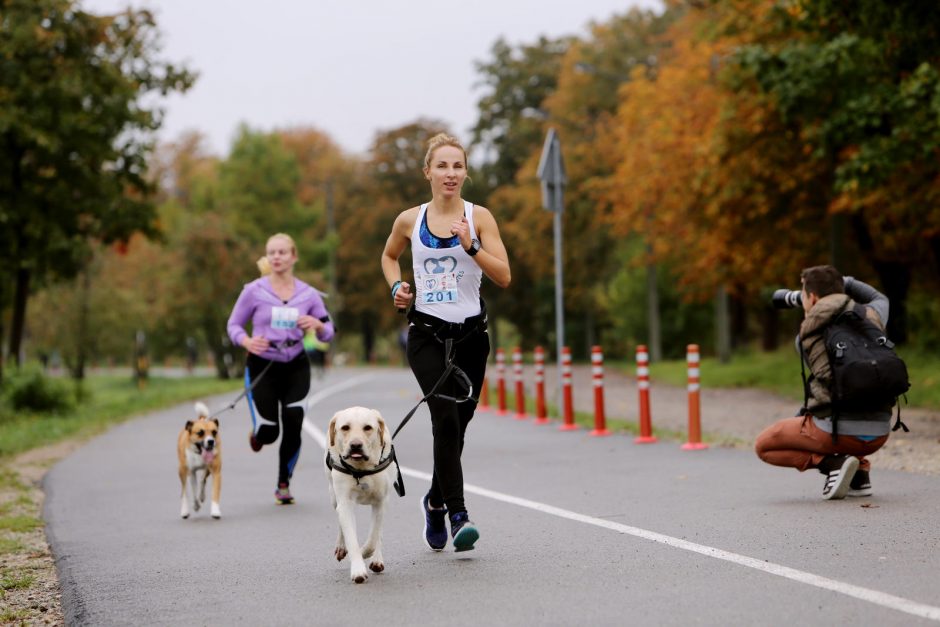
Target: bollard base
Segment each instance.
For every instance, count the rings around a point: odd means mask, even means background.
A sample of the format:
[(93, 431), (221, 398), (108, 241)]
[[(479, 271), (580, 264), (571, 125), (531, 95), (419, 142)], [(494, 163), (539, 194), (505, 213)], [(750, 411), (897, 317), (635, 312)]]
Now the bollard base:
[(549, 424), (551, 421), (546, 417), (541, 418), (537, 417), (536, 417), (534, 421), (534, 424), (538, 425), (542, 425)]
[(517, 420), (528, 420), (529, 416), (527, 414), (523, 413), (518, 413), (514, 414), (514, 419)]
[(508, 415), (509, 412), (506, 410), (498, 410), (494, 413), (499, 416), (503, 416)]
[(595, 429), (589, 432), (589, 436), (600, 437), (609, 436), (613, 434), (609, 430), (603, 429)]
[(489, 412), (492, 408), (488, 405), (478, 405), (476, 409), (477, 412)]
[(580, 425), (576, 424), (563, 424), (558, 427), (558, 429), (564, 431), (571, 431), (580, 429)]
[(681, 450), (701, 450), (708, 449), (710, 445), (701, 442), (695, 443), (691, 442), (687, 442), (681, 446)]
[(655, 443), (659, 440), (654, 436), (639, 436), (634, 439), (634, 443), (641, 444)]

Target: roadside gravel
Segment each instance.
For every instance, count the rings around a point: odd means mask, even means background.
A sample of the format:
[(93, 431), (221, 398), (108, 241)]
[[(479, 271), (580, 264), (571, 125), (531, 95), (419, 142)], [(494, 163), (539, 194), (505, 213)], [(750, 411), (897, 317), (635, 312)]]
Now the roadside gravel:
[[(702, 389), (700, 394), (701, 426), (704, 438), (715, 445), (746, 449), (751, 448), (757, 435), (772, 422), (795, 414), (800, 403), (766, 392), (753, 389), (727, 389)], [(893, 432), (885, 446), (870, 458), (874, 469), (891, 469), (930, 475), (940, 475), (940, 411), (902, 407), (902, 420), (910, 429), (910, 433)], [(650, 391), (651, 420), (654, 428), (686, 434), (688, 427), (688, 395), (686, 389), (653, 382)], [(638, 423), (638, 398), (634, 379), (617, 371), (604, 371), (604, 403), (606, 417)], [(576, 411), (594, 414), (594, 398), (590, 365), (573, 367), (573, 396)], [(555, 368), (546, 368), (546, 393), (549, 403), (557, 403), (555, 394), (557, 379)], [(527, 382), (526, 393), (533, 394), (532, 390)], [(492, 382), (490, 398), (494, 399)]]

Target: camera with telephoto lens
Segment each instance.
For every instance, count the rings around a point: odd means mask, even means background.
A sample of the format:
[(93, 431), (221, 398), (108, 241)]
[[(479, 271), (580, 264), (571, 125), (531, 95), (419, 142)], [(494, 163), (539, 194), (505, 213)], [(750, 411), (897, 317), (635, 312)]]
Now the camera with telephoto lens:
[(802, 307), (802, 293), (798, 290), (791, 290), (784, 288), (773, 291), (772, 299), (772, 303), (775, 308), (782, 309)]

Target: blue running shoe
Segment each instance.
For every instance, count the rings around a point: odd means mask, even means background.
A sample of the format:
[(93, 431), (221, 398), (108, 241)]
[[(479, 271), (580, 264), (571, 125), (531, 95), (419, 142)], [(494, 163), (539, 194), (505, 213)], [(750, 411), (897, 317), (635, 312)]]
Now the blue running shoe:
[(445, 548), (447, 541), (447, 532), (445, 521), (447, 511), (446, 507), (439, 509), (431, 509), (429, 502), (429, 495), (425, 495), (421, 502), (425, 522), (424, 529), (424, 537), (426, 545), (433, 551), (441, 551)]
[(474, 544), (479, 538), (479, 533), (474, 524), (469, 519), (468, 513), (465, 511), (450, 514), (451, 531), (455, 552), (460, 552), (474, 549)]

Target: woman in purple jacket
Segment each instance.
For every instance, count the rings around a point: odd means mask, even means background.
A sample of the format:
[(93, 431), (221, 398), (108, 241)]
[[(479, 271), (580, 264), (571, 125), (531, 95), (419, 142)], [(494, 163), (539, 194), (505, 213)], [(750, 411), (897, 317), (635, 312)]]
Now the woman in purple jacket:
[[(334, 328), (319, 292), (293, 276), (293, 267), (297, 260), (296, 245), (290, 236), (279, 232), (268, 239), (265, 256), (259, 264), (266, 260), (271, 272), (244, 286), (229, 318), (227, 328), (230, 340), (248, 351), (245, 373), (246, 388), (262, 377), (248, 394), (252, 423), (250, 438), (251, 449), (257, 452), (265, 445), (275, 442), (283, 425), (279, 454), (278, 482), (275, 496), (280, 504), (289, 504), (294, 502), (289, 490), (289, 482), (300, 453), (302, 424), (306, 411), (306, 399), (310, 385), (310, 366), (304, 350), (303, 341), (305, 334), (315, 334), (318, 340), (326, 342), (333, 338)], [(245, 330), (250, 321), (251, 335)]]

